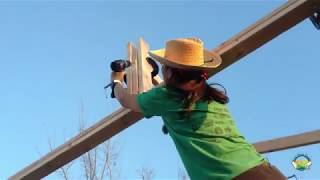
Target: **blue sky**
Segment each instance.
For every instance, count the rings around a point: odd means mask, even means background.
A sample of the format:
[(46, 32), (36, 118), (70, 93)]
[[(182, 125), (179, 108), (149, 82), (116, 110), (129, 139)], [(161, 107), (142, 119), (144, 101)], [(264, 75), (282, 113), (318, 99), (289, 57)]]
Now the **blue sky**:
[[(135, 42), (142, 36), (150, 45), (151, 49), (163, 48), (166, 40), (182, 37), (200, 37), (208, 49), (212, 49), (282, 4), (286, 1), (211, 1), (144, 1), (46, 1), (0, 2), (0, 121), (0, 141), (2, 145), (0, 156), (0, 179), (5, 179), (48, 152), (48, 141), (49, 137), (57, 146), (77, 134), (79, 116), (82, 102), (84, 107), (84, 117), (90, 126), (121, 106), (113, 99), (106, 99), (103, 88), (108, 81), (110, 72), (109, 65), (112, 60), (126, 57), (126, 45), (129, 40)], [(309, 21), (305, 20), (301, 23), (210, 79), (210, 82), (219, 82), (227, 88), (230, 99), (229, 107), (240, 130), (249, 142), (254, 142), (319, 129), (318, 99), (320, 101), (318, 78), (319, 56), (318, 43), (320, 39), (319, 33)], [(162, 123), (160, 117), (143, 120), (122, 132), (113, 139), (119, 146), (120, 154), (118, 165), (122, 179), (137, 178), (136, 170), (143, 167), (155, 169), (157, 179), (176, 179), (178, 170), (183, 166), (170, 138), (162, 134), (161, 129)], [(286, 175), (296, 174), (299, 179), (315, 179), (320, 177), (320, 145), (313, 145), (274, 153), (266, 154), (270, 161)], [(295, 171), (291, 165), (291, 160), (299, 153), (309, 154), (313, 161), (311, 170), (304, 172)], [(46, 179), (59, 179), (53, 174)]]

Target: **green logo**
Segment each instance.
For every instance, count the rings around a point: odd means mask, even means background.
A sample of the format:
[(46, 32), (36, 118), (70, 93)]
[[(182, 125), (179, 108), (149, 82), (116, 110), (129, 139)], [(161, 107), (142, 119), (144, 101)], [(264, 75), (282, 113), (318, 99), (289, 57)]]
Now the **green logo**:
[(307, 155), (303, 154), (299, 154), (293, 159), (292, 164), (296, 170), (304, 171), (305, 170), (310, 169), (310, 168), (312, 164), (311, 160)]

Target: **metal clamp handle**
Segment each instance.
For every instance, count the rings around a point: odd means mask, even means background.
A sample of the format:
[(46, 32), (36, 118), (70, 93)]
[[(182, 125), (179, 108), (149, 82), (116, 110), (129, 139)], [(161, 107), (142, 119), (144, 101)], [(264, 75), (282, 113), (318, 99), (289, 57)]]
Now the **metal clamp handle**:
[(319, 12), (315, 12), (312, 16), (309, 17), (311, 21), (314, 25), (316, 28), (316, 29), (320, 30), (320, 10)]

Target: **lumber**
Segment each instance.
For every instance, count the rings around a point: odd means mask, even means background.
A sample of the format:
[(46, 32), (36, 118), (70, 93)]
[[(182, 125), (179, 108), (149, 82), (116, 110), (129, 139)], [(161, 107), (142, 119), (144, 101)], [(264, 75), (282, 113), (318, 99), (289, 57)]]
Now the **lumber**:
[(142, 58), (140, 54), (142, 49), (141, 46), (141, 42), (139, 39), (138, 47), (137, 51), (138, 50), (137, 64), (137, 68), (138, 74), (137, 72), (138, 77), (137, 75), (138, 79), (138, 91), (139, 93), (143, 92), (143, 85), (144, 87), (143, 82), (143, 62)]
[(131, 85), (132, 93), (138, 93), (139, 91), (139, 84), (138, 75), (138, 52), (136, 47), (132, 44), (131, 43), (130, 49), (131, 47), (130, 51), (131, 55), (130, 59), (131, 65), (129, 68), (131, 72)]
[(254, 143), (254, 146), (258, 152), (263, 153), (267, 153), (294, 148), (302, 146), (310, 145), (320, 143), (320, 130), (315, 130), (313, 131), (307, 132), (295, 135), (288, 136), (260, 142)]
[(149, 46), (143, 38), (140, 38), (138, 44), (138, 59), (137, 57), (138, 63), (138, 67), (139, 93), (144, 92), (145, 92), (153, 87), (152, 83), (152, 79), (151, 74), (152, 70), (153, 70), (151, 65), (147, 62), (146, 58), (148, 57)]
[[(127, 87), (127, 92), (131, 94), (133, 93), (132, 86), (132, 80), (133, 82), (132, 77), (133, 79), (132, 68), (130, 67), (126, 69), (126, 73)], [(128, 59), (131, 63), (132, 65), (132, 59), (133, 59), (132, 57), (133, 45), (130, 41), (127, 45), (127, 55)]]
[(221, 65), (216, 69), (210, 72), (209, 71), (209, 75), (213, 75), (219, 72), (235, 62), (268, 42), (282, 33), (286, 31), (300, 22), (309, 17), (316, 11), (320, 8), (320, 0), (291, 0), (281, 6), (263, 18), (259, 20), (255, 23), (242, 31), (229, 40), (226, 41), (216, 48), (211, 50), (221, 55), (222, 61)]
[[(311, 15), (319, 5), (320, 1), (314, 0), (293, 0), (287, 2), (283, 5), (264, 18), (260, 20), (213, 50), (219, 54), (222, 58), (222, 63), (220, 67), (209, 73), (210, 76), (214, 75), (235, 62), (287, 30)], [(121, 131), (143, 118), (141, 114), (133, 112), (130, 110), (122, 108), (108, 116), (82, 133), (76, 136), (59, 147), (20, 171), (8, 179), (41, 179), (74, 159), (80, 156)], [(257, 149), (260, 148), (258, 143)]]
[(139, 113), (134, 112), (128, 109), (120, 108), (120, 109), (111, 114), (89, 128), (68, 141), (55, 149), (51, 152), (46, 155), (20, 171), (16, 174), (10, 177), (9, 179), (14, 180), (22, 179), (29, 180), (37, 180), (42, 178), (59, 168), (90, 150), (97, 146), (114, 135), (133, 124), (144, 117)]

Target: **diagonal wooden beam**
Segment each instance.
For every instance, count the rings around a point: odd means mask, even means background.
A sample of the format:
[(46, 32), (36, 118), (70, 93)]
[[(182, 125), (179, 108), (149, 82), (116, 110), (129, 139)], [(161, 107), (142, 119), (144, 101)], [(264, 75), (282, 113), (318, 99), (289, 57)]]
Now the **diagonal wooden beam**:
[(139, 113), (134, 112), (128, 109), (120, 108), (120, 109), (111, 114), (89, 128), (68, 141), (57, 148), (40, 159), (20, 171), (8, 179), (14, 179), (37, 180), (42, 178), (66, 164), (71, 161), (92, 149), (106, 140), (110, 138), (124, 129), (130, 126), (144, 117)]
[(254, 145), (258, 152), (262, 153), (266, 153), (278, 151), (293, 148), (320, 143), (320, 130), (314, 130), (316, 131), (312, 131), (299, 134), (290, 136), (283, 137), (265, 141), (254, 143)]
[[(127, 109), (122, 108), (106, 117), (82, 133), (76, 136), (60, 146), (56, 149), (10, 177), (9, 179), (40, 179), (44, 177), (98, 145), (143, 118), (144, 117), (140, 114)], [(278, 35), (292, 27), (312, 14), (319, 5), (320, 1), (314, 0), (293, 0), (286, 3), (267, 16), (224, 43), (214, 50), (221, 55), (223, 61), (221, 67), (210, 73), (211, 76), (227, 67), (238, 60), (266, 43)]]
[(305, 19), (311, 16), (315, 11), (319, 10), (320, 6), (320, 0), (289, 0), (289, 1), (272, 12), (252, 25), (247, 28), (229, 40), (223, 43), (219, 46), (212, 50), (221, 55), (222, 63), (219, 67), (208, 74), (212, 75), (222, 70), (250, 53), (268, 42), (282, 33), (286, 31), (300, 22)]

